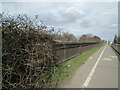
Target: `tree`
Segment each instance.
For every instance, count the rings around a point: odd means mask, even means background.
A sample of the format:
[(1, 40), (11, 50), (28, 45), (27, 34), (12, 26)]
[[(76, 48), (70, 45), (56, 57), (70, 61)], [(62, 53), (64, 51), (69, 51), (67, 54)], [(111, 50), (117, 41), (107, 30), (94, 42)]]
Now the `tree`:
[(114, 39), (114, 43), (117, 43), (117, 35), (115, 35)]
[(95, 41), (100, 41), (102, 39), (100, 37), (96, 36), (94, 36)]
[(86, 34), (82, 35), (79, 39), (80, 42), (97, 42), (101, 41), (101, 38), (97, 36), (95, 36), (91, 34)]
[(76, 37), (74, 35), (67, 32), (63, 32), (62, 37), (64, 42), (65, 41), (70, 41), (74, 42), (78, 41)]
[(119, 34), (117, 38), (118, 42), (119, 44), (120, 42), (120, 36)]

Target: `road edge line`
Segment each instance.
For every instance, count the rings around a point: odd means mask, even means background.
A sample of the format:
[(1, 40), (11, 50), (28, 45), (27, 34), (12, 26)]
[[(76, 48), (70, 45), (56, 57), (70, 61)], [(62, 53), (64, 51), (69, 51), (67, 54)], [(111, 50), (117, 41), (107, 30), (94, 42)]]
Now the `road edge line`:
[(98, 64), (101, 58), (101, 57), (103, 54), (107, 46), (105, 46), (98, 59), (92, 69), (89, 74), (82, 87), (83, 88), (87, 87), (88, 86), (93, 75)]

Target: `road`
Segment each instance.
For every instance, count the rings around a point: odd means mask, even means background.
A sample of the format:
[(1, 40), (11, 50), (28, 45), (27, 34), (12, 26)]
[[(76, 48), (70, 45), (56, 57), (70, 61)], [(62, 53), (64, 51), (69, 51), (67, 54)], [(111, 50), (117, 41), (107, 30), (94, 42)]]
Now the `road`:
[(60, 88), (118, 88), (118, 58), (114, 51), (113, 50), (110, 46), (106, 44), (105, 46), (100, 49), (87, 60), (84, 65), (83, 65), (77, 69), (75, 73), (69, 81), (67, 81), (60, 85)]

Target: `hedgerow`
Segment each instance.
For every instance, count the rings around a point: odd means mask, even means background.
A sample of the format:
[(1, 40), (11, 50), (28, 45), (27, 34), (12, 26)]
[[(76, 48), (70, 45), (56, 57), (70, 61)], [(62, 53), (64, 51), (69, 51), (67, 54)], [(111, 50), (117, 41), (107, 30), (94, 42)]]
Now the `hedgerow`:
[[(38, 25), (37, 21), (36, 23), (37, 16), (33, 22), (32, 20), (25, 15), (19, 15), (15, 17), (13, 17), (7, 14), (2, 14), (2, 79), (3, 77), (2, 83), (3, 89), (9, 89), (7, 88), (16, 89), (34, 88), (41, 87), (39, 88), (46, 87), (50, 87), (51, 79), (50, 81), (51, 76), (54, 71), (53, 68), (57, 60), (54, 55), (53, 52), (53, 43), (54, 43), (52, 34), (50, 34), (52, 30), (48, 30), (46, 26), (41, 22), (42, 23)], [(49, 75), (48, 73), (49, 71)]]

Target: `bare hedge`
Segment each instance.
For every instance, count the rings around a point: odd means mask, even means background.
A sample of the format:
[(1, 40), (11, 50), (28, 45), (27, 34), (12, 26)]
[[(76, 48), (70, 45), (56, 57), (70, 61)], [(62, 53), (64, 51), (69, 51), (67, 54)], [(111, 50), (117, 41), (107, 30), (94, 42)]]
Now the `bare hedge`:
[[(50, 84), (48, 83), (51, 83), (50, 78), (53, 72), (52, 66), (53, 67), (54, 67), (56, 60), (52, 50), (53, 42), (52, 35), (47, 31), (47, 27), (41, 23), (40, 25), (37, 25), (37, 23), (32, 21), (25, 15), (18, 15), (17, 17), (13, 17), (8, 15), (2, 14), (2, 54), (3, 52), (2, 59), (2, 68), (3, 78), (2, 83), (3, 89), (9, 89), (7, 88), (16, 89), (34, 88), (37, 87), (51, 87), (49, 86)], [(48, 73), (49, 71), (49, 75)]]

